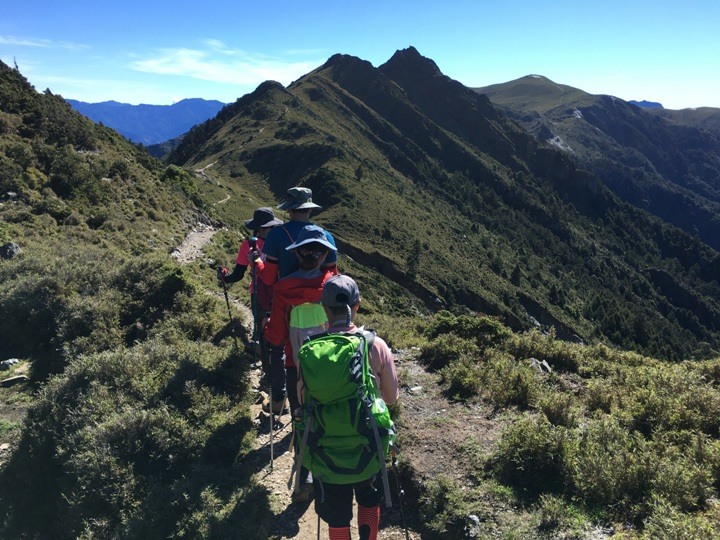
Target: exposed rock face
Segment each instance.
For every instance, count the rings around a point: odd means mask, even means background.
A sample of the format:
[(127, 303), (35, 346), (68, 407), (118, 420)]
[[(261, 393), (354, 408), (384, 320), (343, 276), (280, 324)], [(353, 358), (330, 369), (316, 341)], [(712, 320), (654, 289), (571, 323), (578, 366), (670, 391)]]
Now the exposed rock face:
[(23, 252), (19, 245), (13, 242), (8, 242), (0, 247), (0, 257), (3, 259), (9, 260)]

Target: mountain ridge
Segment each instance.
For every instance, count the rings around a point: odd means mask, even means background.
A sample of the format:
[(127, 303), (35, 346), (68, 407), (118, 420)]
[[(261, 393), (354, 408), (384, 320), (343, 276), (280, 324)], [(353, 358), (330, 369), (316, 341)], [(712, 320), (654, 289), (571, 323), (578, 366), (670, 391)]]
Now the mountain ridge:
[(597, 176), (610, 188), (624, 199), (701, 238), (716, 249), (720, 247), (720, 132), (701, 130), (690, 122), (668, 121), (664, 117), (674, 114), (662, 109), (642, 109), (612, 96), (589, 94), (581, 90), (555, 83), (545, 78), (533, 79), (525, 78), (475, 90), (485, 94), (507, 114), (538, 138), (559, 148)]
[[(682, 348), (703, 336), (715, 343), (719, 306), (706, 294), (719, 265), (717, 252), (641, 210), (635, 210), (609, 191), (596, 176), (577, 166), (573, 157), (529, 136), (519, 125), (497, 109), (488, 98), (435, 71), (435, 65), (412, 48), (401, 51), (380, 67), (348, 55), (333, 55), (328, 62), (287, 86), (260, 89), (225, 109), (223, 117), (193, 128), (170, 159), (190, 169), (212, 164), (211, 181), (246, 198), (258, 195), (281, 201), (287, 188), (300, 184), (314, 189), (314, 199), (325, 208), (317, 220), (335, 234), (357, 260), (409, 287), (409, 283), (438, 306), (460, 305), (504, 318), (515, 327), (528, 327), (532, 319), (554, 321), (558, 331), (588, 339), (597, 334), (618, 343), (633, 341), (633, 324), (644, 327), (641, 347), (669, 350), (662, 342), (677, 331), (685, 335), (673, 345)], [(712, 316), (701, 322), (686, 309), (693, 304), (682, 298), (702, 299)], [(659, 301), (684, 321), (679, 326), (652, 310)], [(462, 242), (445, 244), (431, 225), (436, 221)], [(676, 244), (692, 255), (675, 268)], [(703, 269), (701, 273), (688, 273), (694, 259)], [(237, 223), (227, 206), (222, 219)], [(665, 281), (663, 273), (647, 271), (654, 268), (668, 272), (673, 278)], [(617, 309), (628, 312), (620, 321), (612, 313)], [(642, 287), (623, 283), (632, 276)]]

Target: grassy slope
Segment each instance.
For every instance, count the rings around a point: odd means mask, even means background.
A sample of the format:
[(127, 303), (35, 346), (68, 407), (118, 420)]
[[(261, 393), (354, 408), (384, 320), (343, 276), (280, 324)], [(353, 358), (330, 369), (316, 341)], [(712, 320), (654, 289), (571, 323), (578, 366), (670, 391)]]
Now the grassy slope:
[[(213, 164), (196, 183), (137, 164), (134, 150), (118, 140), (116, 156), (129, 164), (132, 178), (119, 168), (118, 195), (138, 184), (138, 203), (119, 197), (106, 203), (85, 203), (94, 182), (59, 197), (45, 176), (34, 145), (29, 163), (18, 161), (18, 143), (29, 144), (17, 131), (25, 124), (16, 112), (3, 111), (2, 157), (24, 170), (2, 179), (35, 183), (13, 186), (21, 197), (3, 202), (2, 240), (19, 240), (27, 255), (1, 264), (0, 297), (3, 308), (17, 314), (28, 290), (45, 294), (33, 316), (45, 315), (53, 333), (30, 336), (21, 356), (41, 360), (53, 343), (70, 343), (58, 358), (62, 373), (41, 390), (10, 461), (0, 467), (3, 536), (76, 537), (184, 537), (263, 537), (269, 503), (266, 495), (247, 481), (252, 427), (245, 413), (243, 370), (229, 350), (222, 306), (202, 293), (194, 273), (206, 270), (176, 268), (163, 253), (194, 211), (178, 188), (200, 188), (211, 204), (233, 194), (216, 212), (237, 226), (260, 202), (267, 203), (297, 181), (310, 181), (328, 209), (320, 218), (363, 255), (368, 267), (345, 258), (344, 268), (361, 278), (364, 294), (373, 299), (363, 317), (397, 346), (423, 345), (425, 360), (441, 370), (447, 397), (490, 407), (488, 420), (511, 425), (494, 454), (470, 440), (458, 446), (443, 445), (433, 460), (464, 465), (463, 487), (441, 477), (423, 487), (420, 510), (428, 537), (458, 538), (466, 515), (480, 515), (480, 533), (527, 538), (579, 536), (597, 523), (631, 520), (645, 529), (625, 529), (623, 538), (680, 534), (691, 538), (718, 532), (711, 501), (718, 483), (716, 361), (676, 366), (599, 347), (576, 347), (534, 334), (512, 335), (493, 321), (442, 314), (431, 321), (415, 318), (402, 323), (385, 315), (417, 312), (415, 300), (369, 267), (399, 260), (415, 229), (427, 234), (418, 269), (419, 290), (447, 293), (448, 283), (434, 274), (458, 264), (460, 272), (479, 272), (460, 255), (473, 248), (501, 269), (479, 269), (489, 292), (511, 290), (508, 260), (525, 250), (534, 266), (522, 266), (521, 281), (532, 279), (526, 268), (543, 269), (550, 259), (531, 248), (547, 243), (565, 266), (581, 248), (599, 250), (607, 296), (615, 288), (638, 303), (648, 296), (646, 279), (633, 271), (637, 261), (619, 258), (626, 242), (673, 271), (698, 258), (700, 247), (645, 216), (642, 221), (626, 206), (608, 204), (601, 222), (587, 214), (554, 228), (527, 218), (573, 206), (528, 168), (509, 175), (506, 164), (475, 150), (447, 130), (435, 129), (434, 140), (456, 152), (478, 155), (470, 175), (483, 171), (482, 181), (504, 189), (482, 191), (488, 198), (481, 214), (473, 205), (457, 206), (474, 194), (444, 193), (424, 171), (448, 162), (394, 136), (408, 126), (389, 124), (325, 73), (323, 84), (307, 81), (299, 96), (269, 84), (269, 101), (240, 103), (252, 109), (242, 122), (224, 124), (192, 168)], [(545, 377), (527, 366), (529, 356), (548, 361), (555, 373)], [(233, 251), (238, 238), (227, 232), (211, 255)], [(324, 111), (323, 99), (346, 105), (318, 123), (310, 120)], [(86, 157), (88, 166), (111, 150), (98, 142)], [(373, 242), (346, 224), (349, 216), (368, 231), (378, 230)], [(568, 479), (565, 490), (542, 479), (557, 473)], [(54, 104), (53, 98), (23, 91), (23, 99)], [(654, 244), (640, 233), (649, 231), (672, 245)], [(45, 329), (28, 319), (20, 328), (25, 332)], [(541, 290), (551, 274), (540, 274), (532, 284)], [(677, 261), (663, 261), (662, 252), (676, 248)], [(639, 281), (623, 293), (627, 273)], [(98, 208), (111, 208), (103, 220), (94, 221)], [(355, 189), (357, 182), (374, 197), (364, 197)], [(359, 132), (376, 136), (370, 146)], [(437, 428), (455, 423), (438, 417)], [(166, 201), (154, 219), (149, 212)], [(506, 201), (523, 201), (520, 211)], [(547, 240), (562, 234), (565, 244)], [(515, 237), (499, 235), (502, 230), (515, 231)], [(2, 83), (16, 75), (3, 72)]]
[[(225, 306), (203, 290), (215, 277), (200, 266), (181, 268), (169, 258), (170, 249), (180, 243), (189, 227), (206, 218), (193, 202), (194, 184), (191, 175), (164, 165), (107, 128), (95, 125), (75, 112), (58, 96), (37, 93), (18, 72), (0, 63), (0, 244), (16, 242), (23, 252), (0, 263), (0, 312), (1, 358), (18, 357), (31, 382), (0, 390), (0, 414), (27, 407), (27, 419), (20, 430), (16, 418), (0, 423), (0, 440), (11, 445), (0, 458), (0, 535), (4, 538), (155, 537), (251, 535), (262, 530), (269, 505), (266, 494), (250, 481), (251, 470), (242, 461), (252, 450), (253, 427), (248, 417), (246, 374), (237, 354), (231, 350)], [(247, 520), (250, 507), (257, 521)]]
[[(713, 277), (719, 261), (717, 253), (680, 232), (620, 202), (591, 177), (559, 153), (540, 145), (496, 111), (487, 100), (440, 75), (424, 73), (427, 63), (411, 53), (402, 54), (379, 69), (355, 58), (338, 55), (287, 89), (269, 82), (224, 110), (217, 119), (191, 132), (174, 156), (191, 168), (206, 167), (213, 181), (201, 184), (210, 191), (209, 199), (220, 200), (217, 185), (233, 195), (234, 206), (217, 207), (224, 220), (237, 226), (254, 208), (282, 198), (287, 188), (300, 183), (313, 188), (316, 200), (326, 208), (316, 219), (335, 233), (345, 253), (410, 290), (431, 308), (462, 305), (502, 317), (516, 328), (530, 325), (526, 310), (545, 324), (554, 324), (563, 335), (578, 334), (586, 339), (600, 338), (668, 357), (685, 357), (702, 349), (701, 341), (718, 347), (717, 320), (720, 314)], [(402, 68), (407, 61), (416, 69)]]

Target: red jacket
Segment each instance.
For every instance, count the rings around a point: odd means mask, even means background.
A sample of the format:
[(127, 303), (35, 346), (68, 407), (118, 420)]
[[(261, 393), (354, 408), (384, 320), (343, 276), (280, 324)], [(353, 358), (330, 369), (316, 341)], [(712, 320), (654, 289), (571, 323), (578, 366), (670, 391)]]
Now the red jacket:
[[(280, 280), (275, 284), (270, 317), (264, 328), (264, 337), (272, 346), (279, 346), (289, 343), (289, 322), (290, 312), (293, 307), (308, 302), (315, 303), (320, 301), (324, 283), (335, 274), (330, 270), (313, 270), (310, 277), (300, 277), (304, 274), (310, 274), (310, 272), (298, 271)], [(286, 365), (293, 366), (292, 354), (288, 354), (288, 347), (286, 347)]]

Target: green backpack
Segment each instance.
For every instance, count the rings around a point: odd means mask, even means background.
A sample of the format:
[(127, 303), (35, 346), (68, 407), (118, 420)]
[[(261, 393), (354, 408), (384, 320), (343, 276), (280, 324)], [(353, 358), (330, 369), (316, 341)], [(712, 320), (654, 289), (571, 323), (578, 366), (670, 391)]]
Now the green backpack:
[(363, 481), (380, 472), (382, 476), (387, 507), (391, 505), (385, 460), (395, 440), (395, 429), (386, 405), (380, 396), (376, 381), (369, 364), (368, 355), (375, 336), (372, 332), (359, 331), (354, 333), (324, 333), (311, 337), (299, 350), (299, 367), (304, 382), (302, 416), (295, 418), (295, 433), (302, 436), (297, 456), (296, 472), (299, 480), (300, 464), (311, 471), (315, 479), (334, 484), (349, 484)]

